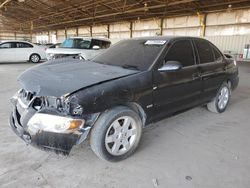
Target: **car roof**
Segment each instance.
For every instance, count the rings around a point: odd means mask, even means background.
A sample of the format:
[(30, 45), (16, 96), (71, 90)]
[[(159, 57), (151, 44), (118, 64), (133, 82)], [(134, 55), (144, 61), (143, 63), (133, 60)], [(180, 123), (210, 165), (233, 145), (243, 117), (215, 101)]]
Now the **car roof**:
[(5, 41), (0, 41), (0, 43), (13, 42), (22, 42), (32, 44), (31, 42), (18, 40), (3, 40)]
[(90, 39), (100, 40), (108, 42), (112, 42), (110, 40), (106, 38), (96, 37), (70, 37), (68, 38), (75, 39), (87, 39), (92, 40)]
[(189, 39), (202, 39), (204, 38), (189, 36), (148, 36), (146, 37), (137, 37), (129, 39), (130, 40), (141, 40), (139, 39), (144, 40), (169, 40), (167, 41), (171, 40), (178, 39), (184, 39), (182, 38)]

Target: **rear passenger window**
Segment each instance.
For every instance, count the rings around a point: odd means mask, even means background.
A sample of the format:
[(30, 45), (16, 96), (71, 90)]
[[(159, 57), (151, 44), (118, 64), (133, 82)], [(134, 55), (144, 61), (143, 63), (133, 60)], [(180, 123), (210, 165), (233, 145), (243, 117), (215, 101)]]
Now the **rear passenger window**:
[(111, 43), (109, 42), (103, 41), (102, 44), (102, 49), (104, 49), (109, 48)]
[(31, 44), (22, 42), (18, 42), (20, 43), (17, 43), (17, 48), (32, 48), (33, 46)]
[(180, 62), (183, 66), (184, 67), (194, 65), (195, 60), (194, 59), (193, 49), (190, 41), (188, 40), (179, 40), (181, 41), (177, 41), (173, 44), (168, 52), (166, 57), (165, 62), (170, 61), (176, 61)]
[(199, 55), (200, 59), (200, 63), (202, 64), (205, 63), (214, 62), (214, 57), (212, 48), (208, 42), (204, 40), (195, 40), (195, 42)]
[(219, 49), (217, 49), (213, 46), (211, 45), (214, 53), (215, 61), (221, 61), (222, 60), (222, 56), (220, 52), (217, 50)]

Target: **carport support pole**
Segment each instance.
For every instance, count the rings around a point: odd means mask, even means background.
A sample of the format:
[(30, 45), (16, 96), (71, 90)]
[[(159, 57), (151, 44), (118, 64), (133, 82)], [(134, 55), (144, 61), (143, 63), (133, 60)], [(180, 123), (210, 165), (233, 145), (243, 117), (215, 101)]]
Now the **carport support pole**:
[(133, 22), (130, 22), (130, 29), (129, 27), (130, 31), (130, 38), (134, 37), (133, 36)]
[(163, 18), (161, 18), (160, 21), (160, 34), (162, 37), (163, 33)]
[(110, 25), (108, 23), (107, 28), (107, 32), (108, 36), (106, 37), (110, 38)]
[(65, 28), (65, 39), (67, 39), (67, 28)]
[(30, 41), (32, 42), (33, 28), (33, 21), (30, 21)]
[(200, 14), (198, 11), (197, 14), (199, 18), (200, 25), (201, 29), (200, 35), (201, 37), (205, 37), (206, 31), (206, 20), (207, 14)]
[(92, 30), (92, 26), (90, 26), (90, 34), (91, 38), (93, 35)]
[(48, 43), (52, 42), (51, 41), (50, 38), (50, 34), (49, 30), (47, 34), (48, 36)]
[(76, 36), (80, 35), (79, 34), (79, 29), (80, 28), (76, 27)]
[(56, 37), (56, 42), (58, 42), (58, 33), (57, 29), (55, 33)]

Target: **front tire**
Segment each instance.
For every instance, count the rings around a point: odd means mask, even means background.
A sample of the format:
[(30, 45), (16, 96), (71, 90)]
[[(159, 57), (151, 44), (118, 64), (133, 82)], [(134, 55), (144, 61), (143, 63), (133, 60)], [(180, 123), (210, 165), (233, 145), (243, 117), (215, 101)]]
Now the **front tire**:
[(35, 63), (39, 63), (41, 59), (41, 57), (37, 54), (33, 54), (31, 55), (29, 60), (31, 61), (29, 62)]
[(231, 93), (231, 89), (230, 84), (224, 82), (218, 91), (216, 97), (209, 103), (207, 105), (208, 110), (215, 113), (221, 113), (225, 111), (228, 105), (230, 99)]
[(115, 161), (119, 161), (125, 159), (131, 155), (136, 149), (138, 147), (141, 136), (142, 130), (142, 122), (138, 114), (132, 110), (127, 107), (116, 107), (112, 109), (104, 112), (98, 119), (91, 131), (90, 140), (90, 144), (92, 149), (96, 155), (100, 158), (104, 160), (115, 162)]

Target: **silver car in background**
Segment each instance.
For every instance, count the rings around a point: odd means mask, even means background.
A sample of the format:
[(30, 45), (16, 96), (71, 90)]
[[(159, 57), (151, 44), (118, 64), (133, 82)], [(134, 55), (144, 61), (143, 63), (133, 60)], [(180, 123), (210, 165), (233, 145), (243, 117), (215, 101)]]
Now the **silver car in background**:
[(91, 59), (111, 46), (111, 41), (107, 39), (103, 38), (85, 37), (72, 37), (67, 39), (57, 48), (48, 48), (46, 51), (46, 55), (48, 60), (52, 60), (55, 59), (68, 57), (77, 58), (88, 60)]

